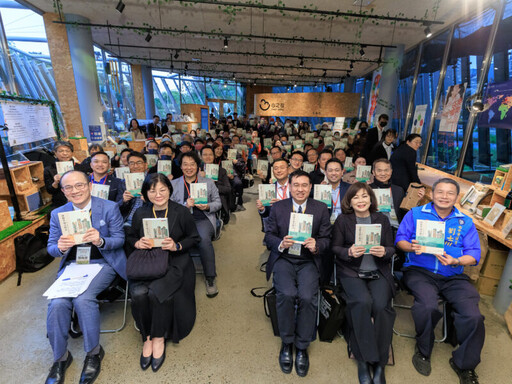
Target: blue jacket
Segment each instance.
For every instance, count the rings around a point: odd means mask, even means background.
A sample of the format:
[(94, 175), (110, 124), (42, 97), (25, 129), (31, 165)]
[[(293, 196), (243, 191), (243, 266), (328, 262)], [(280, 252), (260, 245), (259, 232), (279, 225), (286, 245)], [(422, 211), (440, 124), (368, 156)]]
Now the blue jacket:
[[(445, 230), (445, 241), (444, 248), (446, 253), (455, 258), (458, 258), (464, 255), (472, 256), (478, 265), (481, 253), (480, 244), (478, 234), (471, 218), (464, 214), (454, 207), (452, 213), (444, 219), (440, 218), (434, 208), (432, 202), (423, 206), (415, 207), (406, 214), (399, 227), (397, 232), (395, 244), (404, 240), (409, 242), (416, 238), (416, 220), (445, 221), (446, 225)], [(413, 251), (406, 253), (406, 260), (404, 267), (414, 266), (423, 268), (435, 273), (445, 276), (453, 276), (463, 273), (464, 266), (443, 266), (434, 254), (421, 254), (417, 255)]]
[[(91, 217), (92, 227), (98, 230), (105, 242), (103, 247), (98, 249), (105, 260), (122, 278), (126, 279), (126, 257), (123, 247), (125, 238), (125, 234), (123, 228), (123, 219), (120, 213), (118, 205), (114, 202), (95, 197), (91, 197)], [(56, 209), (51, 212), (50, 229), (48, 244), (48, 253), (54, 257), (62, 257), (59, 270), (64, 267), (69, 252), (62, 254), (58, 248), (57, 243), (62, 234), (58, 216), (58, 212), (68, 212), (73, 211), (73, 204), (69, 202), (64, 205)]]

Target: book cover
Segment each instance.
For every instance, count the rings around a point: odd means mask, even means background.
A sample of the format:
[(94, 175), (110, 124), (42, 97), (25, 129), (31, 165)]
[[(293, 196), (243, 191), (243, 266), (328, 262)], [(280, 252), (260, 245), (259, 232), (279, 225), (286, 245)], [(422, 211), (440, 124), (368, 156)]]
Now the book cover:
[(375, 194), (377, 200), (378, 206), (378, 211), (381, 212), (391, 212), (392, 201), (391, 188), (378, 188), (373, 190)]
[(326, 204), (328, 208), (331, 208), (332, 204), (332, 189), (331, 185), (317, 184), (315, 185), (314, 186), (314, 199), (322, 202)]
[(97, 197), (107, 200), (108, 200), (108, 198), (110, 187), (109, 185), (99, 184), (93, 183), (92, 188), (91, 195)]
[(181, 139), (181, 135), (179, 134), (173, 134), (171, 137), (174, 143), (178, 145), (180, 145), (182, 141)]
[(259, 184), (258, 188), (259, 192), (259, 200), (262, 202), (263, 206), (271, 206), (270, 202), (271, 200), (276, 198), (276, 186), (273, 184)]
[(379, 246), (381, 243), (381, 224), (356, 224), (355, 245), (358, 246), (365, 247), (365, 253), (369, 253), (370, 248), (374, 246)]
[(437, 254), (441, 255), (444, 254), (445, 228), (445, 222), (434, 221), (428, 220), (417, 220), (416, 229), (416, 239), (421, 246), (425, 247), (423, 253)]
[(257, 165), (257, 170), (262, 172), (263, 175), (267, 175), (268, 171), (269, 164), (268, 160), (258, 160)]
[(158, 159), (158, 155), (152, 154), (145, 154), (145, 156), (147, 160), (147, 164), (148, 168), (154, 167), (157, 163)]
[(485, 222), (490, 225), (494, 226), (496, 222), (501, 215), (505, 210), (506, 209), (504, 205), (497, 203), (495, 203), (492, 207), (488, 214), (485, 216), (484, 221)]
[[(260, 144), (260, 138), (258, 137), (254, 137), (252, 140), (253, 144), (257, 146)], [(251, 136), (252, 138), (252, 135)]]
[(222, 168), (223, 168), (226, 170), (227, 174), (233, 175), (234, 171), (233, 168), (233, 164), (231, 160), (222, 160), (221, 163)]
[(125, 176), (126, 188), (134, 197), (137, 197), (141, 195), (141, 188), (144, 181), (144, 173), (140, 172), (142, 173), (127, 173), (123, 176)]
[(292, 236), (292, 238), (296, 243), (303, 244), (305, 240), (311, 237), (312, 231), (313, 219), (313, 215), (300, 213), (292, 212), (290, 218), (289, 230), (288, 235)]
[(92, 227), (90, 213), (88, 210), (76, 210), (68, 212), (62, 212), (58, 213), (59, 222), (63, 236), (73, 236), (74, 240), (76, 244), (80, 244), (84, 243), (83, 238), (85, 233), (88, 229)]
[(219, 170), (219, 165), (217, 164), (205, 164), (205, 177), (213, 180), (216, 181), (218, 180)]
[(291, 153), (292, 147), (291, 145), (283, 145), (282, 148), (284, 150), (289, 154)]
[[(235, 148), (237, 151), (237, 153), (243, 154), (247, 153), (248, 147), (247, 145), (243, 144), (237, 144), (236, 143)], [(236, 157), (235, 158), (236, 160)]]
[(173, 161), (171, 160), (158, 160), (157, 165), (157, 172), (160, 173), (165, 174), (163, 175), (168, 176), (172, 174)]
[(327, 146), (332, 146), (334, 145), (333, 138), (331, 137), (325, 137), (324, 141), (324, 145)]
[(312, 143), (314, 139), (314, 133), (306, 133), (305, 135), (305, 139), (306, 143)]
[(126, 179), (125, 178), (124, 175), (128, 173), (130, 173), (130, 171), (129, 167), (118, 167), (120, 168), (116, 168), (115, 171), (116, 177), (122, 180)]
[(292, 144), (295, 149), (302, 149), (304, 145), (303, 146), (303, 141), (301, 140), (295, 140), (291, 142), (293, 143)]
[(228, 154), (227, 159), (230, 160), (236, 160), (237, 158), (237, 149), (228, 149)]
[(264, 147), (265, 148), (270, 149), (272, 146), (272, 139), (270, 138), (265, 138), (263, 139)]
[(356, 180), (360, 182), (366, 183), (370, 178), (371, 174), (371, 166), (364, 166), (360, 165), (357, 167), (356, 174)]
[(319, 138), (315, 138), (312, 140), (312, 144), (314, 148), (318, 148), (320, 144), (320, 140)]
[(145, 237), (150, 239), (153, 247), (161, 247), (164, 239), (169, 237), (168, 218), (144, 218), (143, 223), (144, 237)]
[(115, 152), (113, 151), (105, 150), (104, 152), (108, 155), (109, 159), (110, 160), (115, 157)]
[(120, 155), (123, 150), (128, 148), (126, 144), (116, 144), (116, 153)]
[(353, 171), (354, 167), (352, 160), (353, 160), (353, 157), (349, 157), (347, 156), (344, 163), (344, 168), (345, 172), (349, 172)]
[(205, 183), (191, 183), (190, 186), (190, 197), (194, 200), (194, 204), (207, 204), (208, 202), (208, 195), (207, 184)]
[(309, 173), (314, 171), (315, 169), (315, 165), (307, 162), (305, 164), (304, 162), (302, 167), (305, 172)]
[(65, 173), (74, 169), (74, 166), (73, 161), (57, 161), (56, 164), (57, 173), (62, 176)]

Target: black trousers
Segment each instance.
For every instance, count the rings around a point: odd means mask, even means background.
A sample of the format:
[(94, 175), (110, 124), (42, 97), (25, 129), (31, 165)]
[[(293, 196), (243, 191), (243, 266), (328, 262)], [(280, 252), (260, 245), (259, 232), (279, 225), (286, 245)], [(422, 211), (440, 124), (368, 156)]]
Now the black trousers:
[(313, 261), (290, 261), (282, 257), (275, 262), (273, 269), (273, 281), (276, 292), (276, 299), (277, 315), (280, 334), (282, 341), (287, 344), (294, 343), (298, 349), (306, 349), (316, 336), (316, 327), (318, 300), (319, 278), (319, 271)]
[(431, 356), (434, 343), (434, 330), (436, 325), (443, 316), (439, 310), (438, 301), (440, 295), (452, 306), (454, 323), (459, 346), (452, 354), (456, 365), (461, 369), (473, 369), (479, 364), (481, 351), (483, 347), (485, 337), (484, 318), (478, 307), (480, 296), (475, 288), (464, 275), (447, 277), (416, 268), (404, 270), (404, 282), (415, 298), (412, 310), (412, 315), (415, 323), (417, 343), (421, 353), (426, 356)]
[(379, 273), (380, 278), (375, 280), (365, 280), (358, 278), (350, 278), (344, 277), (340, 279), (346, 298), (346, 317), (348, 324), (348, 341), (356, 360), (372, 363), (377, 363), (382, 366), (388, 364), (389, 350), (393, 334), (393, 326), (396, 315), (391, 305), (392, 291), (388, 281)]
[(132, 314), (143, 339), (141, 340), (146, 341), (147, 337), (153, 338), (156, 337), (170, 337), (172, 328), (173, 302), (172, 298), (162, 303), (161, 304), (149, 287), (150, 281), (130, 281), (130, 290)]

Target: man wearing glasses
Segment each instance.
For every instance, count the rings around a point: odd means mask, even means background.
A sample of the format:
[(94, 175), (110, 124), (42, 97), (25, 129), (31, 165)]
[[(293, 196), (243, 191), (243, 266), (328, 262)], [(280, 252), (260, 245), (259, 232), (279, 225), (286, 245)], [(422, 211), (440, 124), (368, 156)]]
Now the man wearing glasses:
[[(60, 187), (69, 202), (51, 212), (48, 253), (54, 257), (61, 257), (59, 275), (63, 272), (65, 267), (79, 259), (82, 264), (101, 264), (102, 268), (84, 292), (75, 298), (56, 298), (49, 302), (47, 318), (47, 333), (53, 352), (54, 363), (46, 380), (47, 384), (64, 383), (65, 372), (72, 362), (73, 358), (67, 347), (68, 332), (73, 308), (77, 314), (80, 327), (83, 333), (86, 356), (79, 382), (83, 384), (94, 382), (100, 372), (104, 351), (99, 342), (100, 330), (100, 319), (97, 295), (108, 287), (118, 274), (125, 279), (126, 257), (123, 248), (124, 240), (123, 221), (117, 203), (91, 196), (92, 185), (85, 174), (79, 171), (68, 171), (60, 178)], [(84, 243), (76, 244), (72, 236), (63, 236), (58, 215), (62, 212), (70, 212), (84, 209), (90, 213), (92, 228), (88, 229), (83, 239)]]
[[(130, 226), (135, 212), (144, 203), (140, 196), (134, 196), (129, 190), (125, 190), (123, 197), (123, 203), (121, 207), (121, 211), (125, 220), (124, 226), (126, 227)], [(147, 177), (148, 169), (146, 156), (138, 152), (133, 152), (128, 155), (128, 166), (131, 173), (143, 173)]]

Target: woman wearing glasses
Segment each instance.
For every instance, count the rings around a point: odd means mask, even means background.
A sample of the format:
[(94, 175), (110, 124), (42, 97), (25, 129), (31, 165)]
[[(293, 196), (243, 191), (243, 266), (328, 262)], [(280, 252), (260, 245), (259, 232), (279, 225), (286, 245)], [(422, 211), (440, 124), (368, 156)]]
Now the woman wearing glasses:
[[(332, 232), (332, 249), (336, 260), (337, 276), (342, 287), (346, 298), (346, 317), (348, 325), (345, 336), (349, 346), (357, 361), (359, 381), (364, 384), (385, 383), (384, 368), (388, 361), (390, 347), (392, 338), (395, 315), (391, 302), (394, 292), (394, 284), (391, 272), (391, 260), (395, 251), (392, 232), (388, 218), (377, 211), (378, 204), (373, 190), (365, 183), (355, 182), (347, 191), (341, 203), (342, 213), (335, 221)], [(373, 370), (373, 380), (371, 375)]]
[[(199, 243), (200, 239), (194, 220), (188, 209), (183, 206), (169, 200), (173, 190), (170, 180), (163, 174), (157, 173), (148, 176), (143, 183), (141, 191), (147, 204), (136, 210), (132, 224), (127, 231), (127, 243), (133, 250), (156, 250), (156, 256), (165, 258), (167, 267), (162, 277), (149, 278), (144, 280), (132, 279), (130, 273), (130, 257), (135, 257), (133, 252), (128, 257), (128, 274), (132, 304), (132, 313), (142, 337), (143, 347), (140, 359), (141, 369), (146, 370), (150, 365), (155, 373), (160, 368), (165, 358), (165, 343), (167, 339), (177, 343), (189, 334), (194, 324), (196, 313), (194, 289), (195, 289), (195, 269), (187, 251)], [(157, 247), (156, 239), (146, 232), (152, 224), (153, 234), (160, 232), (161, 246)], [(166, 219), (167, 226), (156, 226), (145, 219)]]

